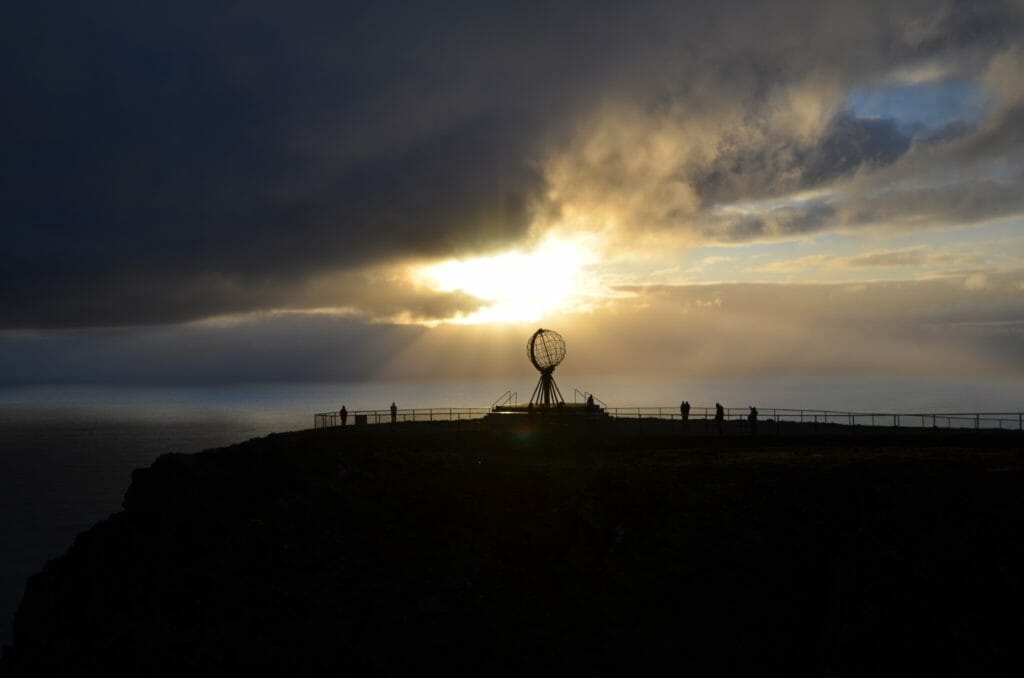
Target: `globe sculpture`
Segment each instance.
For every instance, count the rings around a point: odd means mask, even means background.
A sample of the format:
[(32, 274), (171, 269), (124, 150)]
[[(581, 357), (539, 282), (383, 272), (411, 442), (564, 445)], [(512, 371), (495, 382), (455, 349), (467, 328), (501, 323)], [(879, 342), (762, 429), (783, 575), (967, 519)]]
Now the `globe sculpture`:
[(564, 360), (566, 353), (566, 347), (565, 342), (561, 335), (553, 330), (539, 329), (528, 340), (527, 351), (530, 361), (541, 374), (540, 379), (530, 400), (530, 406), (549, 407), (563, 403), (563, 398), (553, 378), (553, 370)]

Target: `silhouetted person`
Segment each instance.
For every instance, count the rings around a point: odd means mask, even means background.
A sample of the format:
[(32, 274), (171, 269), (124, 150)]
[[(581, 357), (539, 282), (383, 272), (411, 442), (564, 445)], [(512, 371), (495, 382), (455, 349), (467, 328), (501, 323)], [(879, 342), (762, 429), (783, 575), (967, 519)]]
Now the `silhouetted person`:
[(339, 412), (341, 424), (341, 426), (345, 426), (347, 421), (348, 412), (345, 406), (342, 406)]
[(717, 430), (720, 436), (723, 432), (724, 412), (723, 406), (720, 403), (716, 402), (715, 409), (715, 419)]
[(758, 414), (757, 408), (752, 406), (751, 405), (750, 410), (748, 417), (748, 422), (750, 426), (750, 430), (752, 435), (756, 433)]
[(397, 418), (397, 408), (395, 402), (393, 402), (390, 407), (391, 422), (396, 424)]
[(588, 394), (586, 405), (587, 410), (593, 410), (594, 408), (594, 399), (592, 394)]

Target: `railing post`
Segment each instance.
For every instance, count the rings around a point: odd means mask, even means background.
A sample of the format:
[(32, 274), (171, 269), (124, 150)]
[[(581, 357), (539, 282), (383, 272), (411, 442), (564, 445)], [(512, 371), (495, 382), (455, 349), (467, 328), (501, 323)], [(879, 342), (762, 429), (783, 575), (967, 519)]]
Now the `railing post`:
[(1020, 431), (1024, 431), (1024, 413), (1019, 413), (1018, 416), (1018, 430)]
[(976, 430), (980, 430), (980, 413), (976, 413), (975, 418), (975, 428)]

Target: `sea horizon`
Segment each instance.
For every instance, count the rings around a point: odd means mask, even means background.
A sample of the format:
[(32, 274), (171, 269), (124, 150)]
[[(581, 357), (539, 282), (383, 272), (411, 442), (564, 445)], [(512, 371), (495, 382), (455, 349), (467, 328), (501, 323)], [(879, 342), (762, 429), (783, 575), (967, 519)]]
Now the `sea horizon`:
[[(537, 379), (528, 377), (491, 377), (465, 379), (395, 379), (312, 382), (266, 381), (186, 384), (95, 382), (0, 384), (0, 420), (58, 410), (82, 416), (172, 419), (179, 420), (216, 414), (300, 428), (312, 427), (313, 414), (338, 409), (343, 403), (350, 409), (386, 409), (393, 401), (403, 408), (488, 407), (511, 391), (522, 403), (528, 402)], [(683, 378), (655, 375), (555, 374), (565, 402), (572, 402), (591, 392), (610, 407), (668, 407), (687, 399), (699, 407), (721, 402), (728, 407), (746, 407), (877, 412), (951, 412), (1016, 411), (1024, 407), (1024, 378), (1018, 375), (969, 377), (900, 375), (738, 376)]]

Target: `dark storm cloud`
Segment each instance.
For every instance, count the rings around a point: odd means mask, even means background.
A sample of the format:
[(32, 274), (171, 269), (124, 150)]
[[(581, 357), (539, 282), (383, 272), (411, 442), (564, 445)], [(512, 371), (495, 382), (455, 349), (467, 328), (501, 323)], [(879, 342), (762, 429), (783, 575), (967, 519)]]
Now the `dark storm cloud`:
[(825, 201), (807, 201), (796, 205), (787, 205), (760, 212), (718, 218), (713, 223), (713, 231), (707, 234), (724, 241), (740, 242), (769, 237), (786, 237), (819, 231), (828, 226), (835, 214), (835, 209)]
[[(124, 2), (8, 3), (0, 19), (1, 92), (0, 217), (5, 242), (0, 261), (0, 327), (58, 327), (168, 322), (276, 308), (359, 307), (369, 316), (444, 314), (473, 307), (474, 299), (427, 295), (401, 284), (390, 296), (353, 283), (328, 289), (322, 281), (400, 259), (449, 255), (498, 247), (524, 237), (535, 213), (553, 214), (576, 203), (652, 199), (628, 224), (633, 229), (667, 226), (728, 240), (825, 229), (860, 208), (825, 203), (778, 208), (734, 222), (718, 222), (699, 211), (720, 202), (766, 198), (905, 162), (912, 143), (893, 121), (860, 119), (842, 110), (816, 111), (815, 102), (925, 59), (982, 64), (1020, 38), (1020, 5), (1011, 3), (859, 2), (707, 3), (684, 7), (675, 2), (463, 3), (214, 3)], [(600, 111), (622, 105), (675, 120), (691, 146), (654, 178), (629, 174), (637, 148), (632, 137), (595, 154), (589, 134)], [(1009, 124), (948, 142), (986, 159), (1022, 144)]]
[(286, 310), (293, 307), (332, 310), (370, 321), (427, 321), (470, 313), (480, 308), (482, 301), (462, 292), (439, 292), (427, 289), (408, 280), (386, 278), (363, 271), (346, 272), (305, 281), (280, 275), (244, 280), (215, 273), (192, 274), (187, 276), (140, 271), (141, 284), (124, 284), (122, 269), (107, 273), (97, 273), (90, 280), (89, 294), (65, 293), (60, 284), (52, 280), (44, 281), (50, 292), (32, 306), (19, 302), (17, 288), (0, 289), (0, 299), (12, 309), (6, 320), (11, 325), (33, 325), (38, 328), (122, 325), (127, 308), (135, 325), (188, 321), (198, 317), (251, 313), (267, 310)]
[(89, 7), (72, 2), (62, 6), (8, 8), (4, 23), (5, 101), (0, 120), (6, 138), (0, 164), (5, 242), (1, 320), (7, 327), (169, 321), (272, 306), (311, 276), (392, 256), (438, 254), (501, 243), (523, 234), (530, 199), (541, 187), (537, 166), (530, 162), (534, 117), (478, 91), (464, 97), (458, 87), (487, 86), (461, 71), (449, 40), (458, 40), (457, 12), (448, 17), (341, 8), (340, 3), (320, 3), (279, 16), (256, 4), (191, 8), (174, 3), (110, 3)]
[(704, 174), (694, 178), (694, 185), (703, 204), (708, 205), (739, 200), (751, 200), (794, 190), (814, 188), (860, 169), (891, 164), (910, 148), (912, 136), (901, 131), (894, 119), (865, 119), (842, 113), (831, 120), (821, 136), (806, 144), (790, 143), (783, 148), (760, 145), (754, 148), (738, 149), (718, 155), (713, 166), (703, 168)]
[(906, 37), (908, 41), (922, 51), (932, 52), (973, 46), (981, 42), (994, 43), (1004, 45), (1011, 42), (1018, 36), (1022, 26), (1022, 18), (1018, 11), (1021, 3), (1012, 0), (1008, 2), (979, 3), (968, 0), (957, 0), (953, 2), (936, 3), (937, 10), (930, 16), (909, 24)]
[(1005, 179), (980, 179), (961, 182), (954, 186), (902, 187), (887, 191), (882, 190), (874, 191), (871, 196), (848, 206), (847, 223), (896, 224), (903, 220), (919, 221), (926, 218), (928, 225), (970, 223), (983, 220), (1015, 215), (1024, 212), (1024, 197), (1019, 188), (1024, 177), (1019, 173)]

